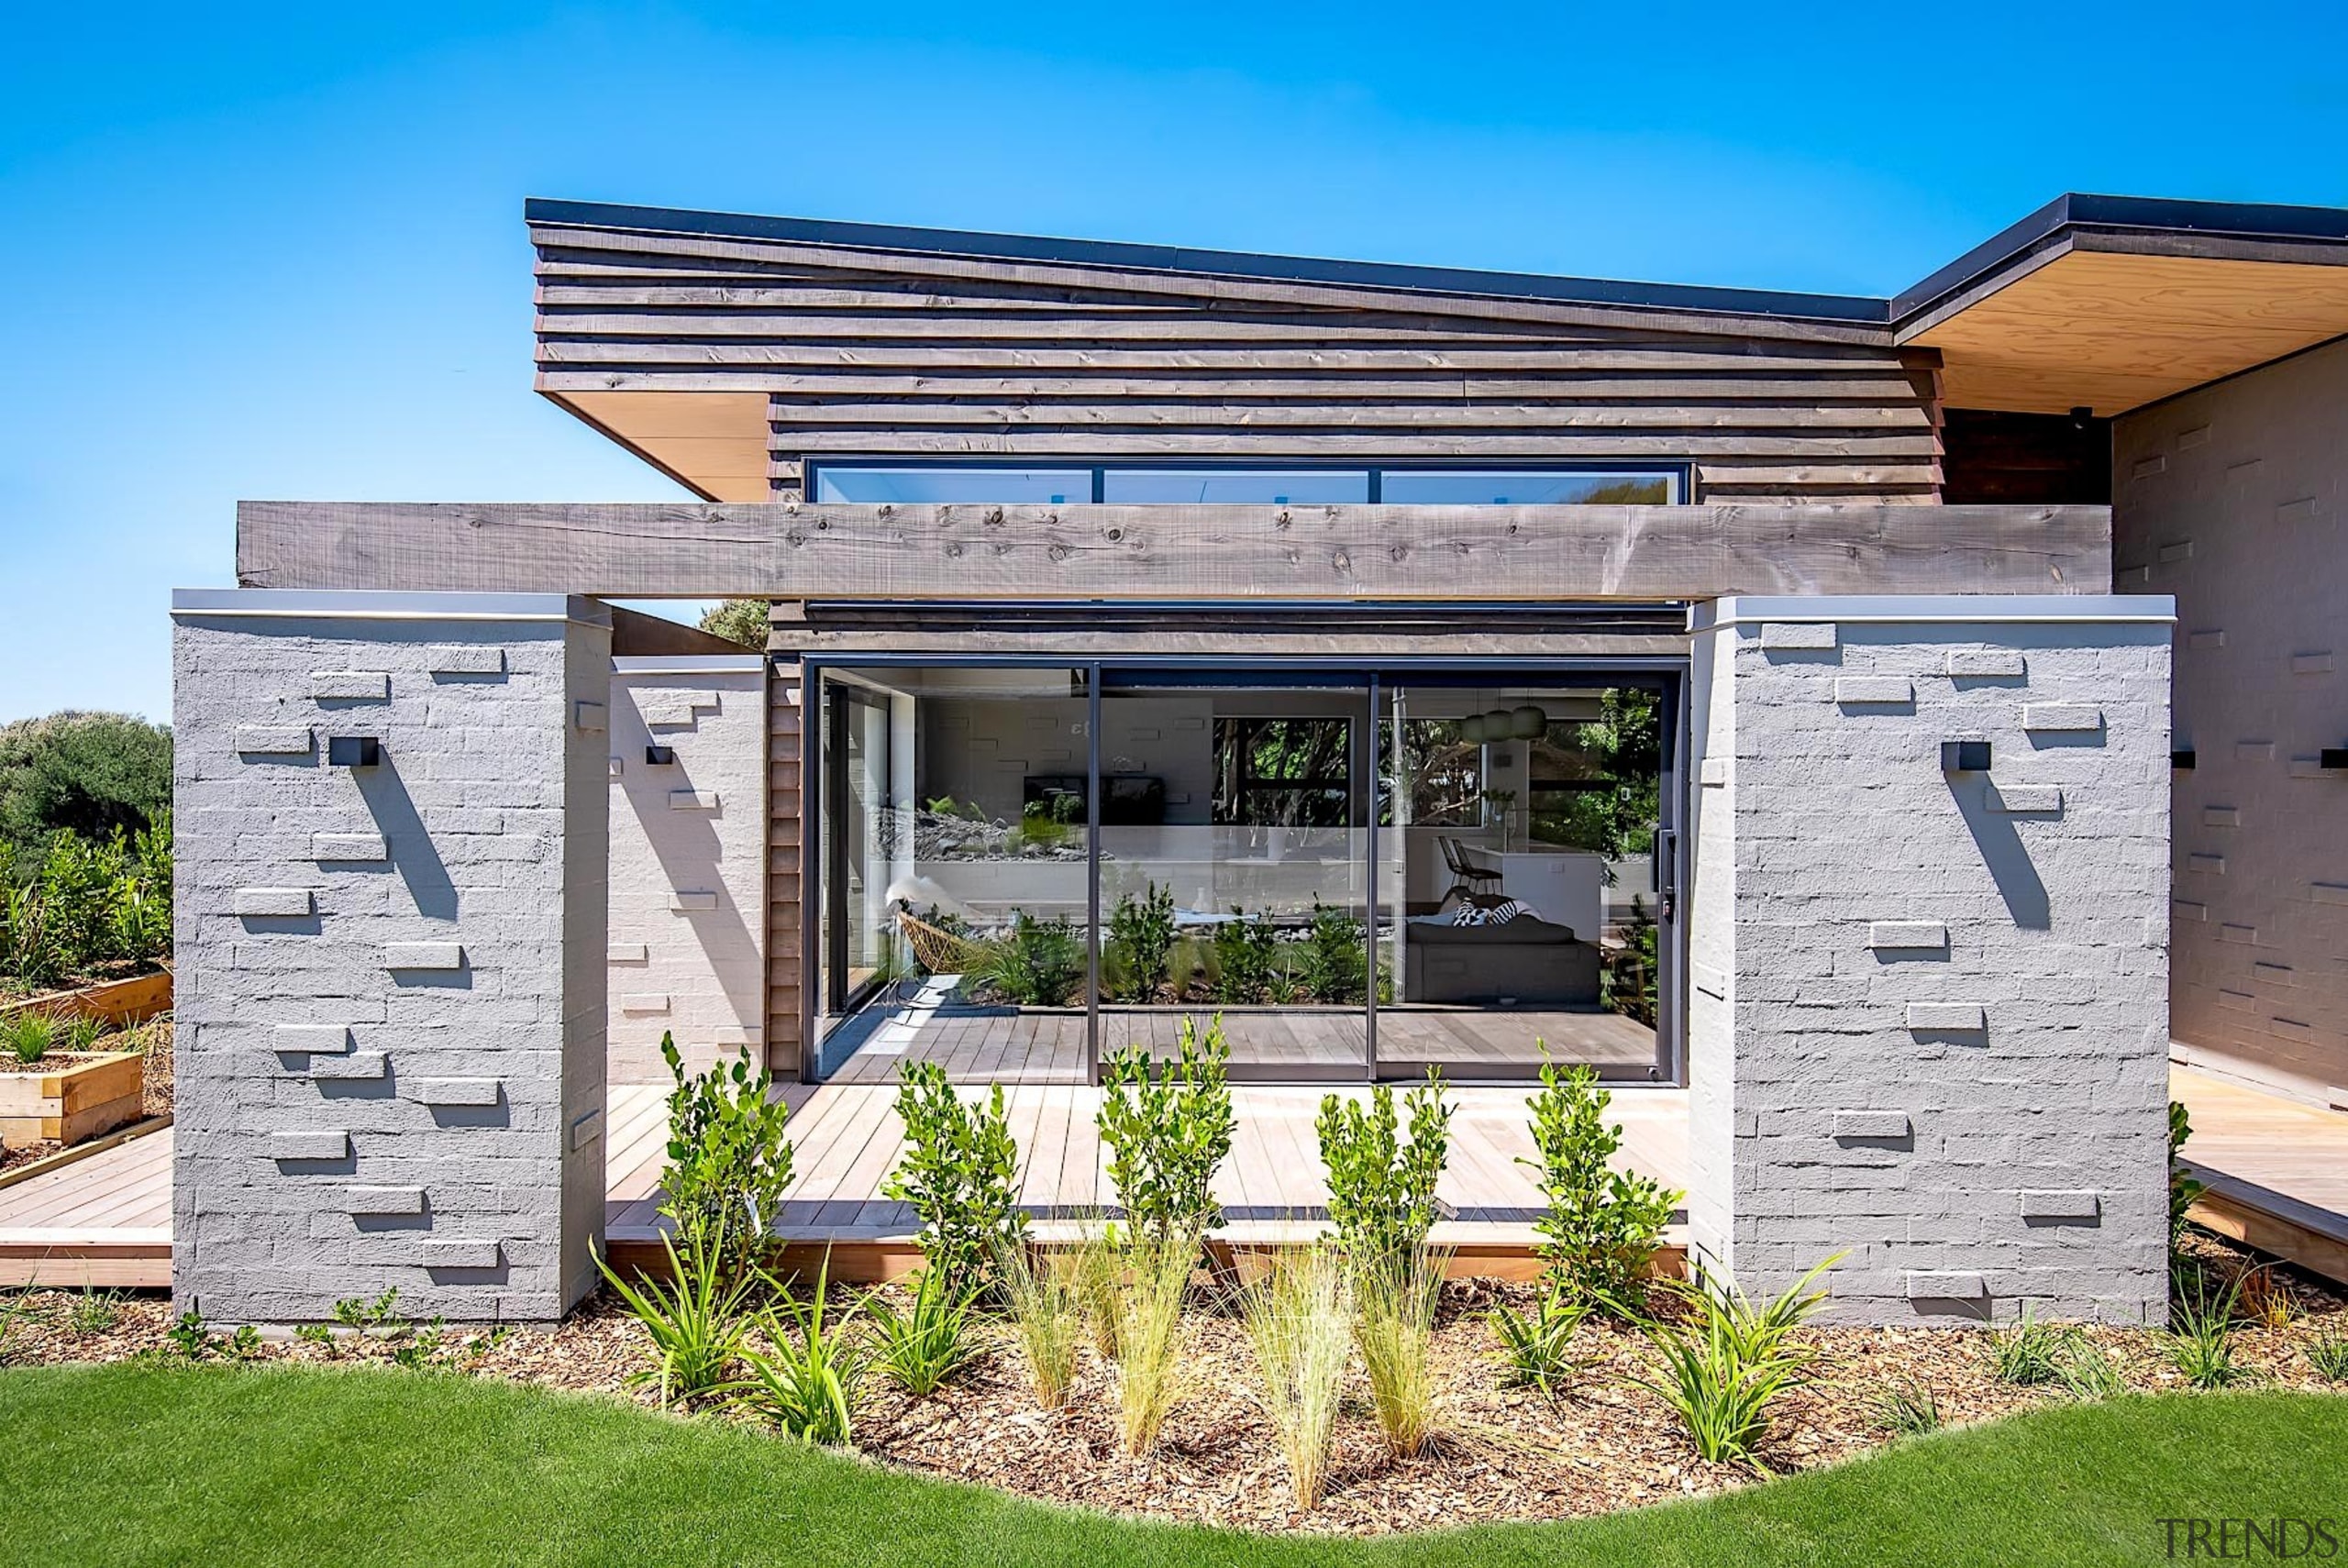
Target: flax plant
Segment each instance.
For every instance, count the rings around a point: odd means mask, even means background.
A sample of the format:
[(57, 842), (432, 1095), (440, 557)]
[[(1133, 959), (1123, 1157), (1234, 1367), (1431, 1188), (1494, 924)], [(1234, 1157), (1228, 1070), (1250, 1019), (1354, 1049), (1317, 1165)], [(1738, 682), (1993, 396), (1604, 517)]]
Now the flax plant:
[(599, 1269), (645, 1328), (653, 1343), (654, 1364), (629, 1375), (630, 1385), (654, 1384), (663, 1408), (718, 1393), (726, 1386), (726, 1374), (742, 1351), (748, 1330), (747, 1309), (757, 1276), (737, 1276), (724, 1264), (724, 1224), (687, 1227), (681, 1252), (674, 1236), (662, 1236), (669, 1266), (667, 1280), (628, 1281), (598, 1258)]
[(1437, 1428), (1437, 1414), (1432, 1360), (1434, 1325), (1449, 1253), (1418, 1246), (1400, 1254), (1353, 1270), (1353, 1333), (1363, 1358), (1374, 1409), (1389, 1452), (1398, 1459), (1419, 1455)]
[(737, 1405), (773, 1425), (787, 1437), (826, 1446), (849, 1447), (853, 1441), (853, 1418), (864, 1375), (870, 1364), (869, 1352), (847, 1331), (855, 1309), (830, 1321), (826, 1315), (828, 1256), (808, 1302), (784, 1295), (779, 1310), (770, 1313), (763, 1327), (773, 1353), (743, 1353), (748, 1377), (726, 1386)]
[(1010, 1326), (1026, 1361), (1031, 1389), (1046, 1412), (1057, 1412), (1066, 1404), (1077, 1372), (1079, 1353), (1089, 1328), (1079, 1288), (1078, 1259), (1058, 1260), (1035, 1256), (1025, 1245), (999, 1242), (994, 1249), (995, 1272), (1004, 1295)]
[(1300, 1511), (1312, 1509), (1321, 1498), (1330, 1461), (1342, 1389), (1351, 1349), (1345, 1266), (1337, 1256), (1324, 1248), (1279, 1257), (1268, 1275), (1242, 1295), (1240, 1307), (1262, 1384), (1259, 1399), (1277, 1433)]
[(1811, 1286), (1842, 1253), (1820, 1263), (1766, 1306), (1756, 1306), (1730, 1282), (1692, 1291), (1693, 1319), (1688, 1327), (1656, 1321), (1644, 1326), (1653, 1349), (1648, 1375), (1631, 1381), (1660, 1397), (1680, 1419), (1700, 1456), (1711, 1463), (1741, 1462), (1766, 1471), (1755, 1451), (1768, 1431), (1770, 1408), (1784, 1395), (1808, 1382), (1815, 1351), (1792, 1342), (1791, 1335), (1826, 1299), (1827, 1292)]

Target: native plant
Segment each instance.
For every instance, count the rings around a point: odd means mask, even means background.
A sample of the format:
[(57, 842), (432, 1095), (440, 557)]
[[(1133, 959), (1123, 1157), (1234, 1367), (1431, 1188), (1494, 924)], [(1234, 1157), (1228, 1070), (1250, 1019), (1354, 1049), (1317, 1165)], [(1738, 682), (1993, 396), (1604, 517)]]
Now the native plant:
[(729, 1370), (745, 1350), (749, 1300), (760, 1275), (736, 1271), (729, 1264), (723, 1220), (712, 1220), (708, 1228), (686, 1227), (681, 1250), (676, 1236), (663, 1233), (662, 1243), (668, 1264), (667, 1278), (627, 1280), (599, 1257), (598, 1267), (653, 1342), (653, 1364), (629, 1374), (629, 1386), (653, 1385), (663, 1408), (725, 1392)]
[(1940, 1430), (1944, 1422), (1933, 1387), (1921, 1378), (1910, 1376), (1892, 1381), (1878, 1391), (1875, 1403), (1875, 1414), (1877, 1427), (1897, 1437), (1922, 1436)]
[(784, 1295), (781, 1311), (769, 1313), (763, 1326), (772, 1354), (747, 1348), (741, 1355), (748, 1375), (726, 1390), (737, 1404), (791, 1438), (828, 1446), (848, 1446), (853, 1441), (853, 1414), (869, 1362), (868, 1353), (847, 1331), (855, 1309), (826, 1321), (827, 1258), (809, 1300)]
[(1589, 1364), (1574, 1351), (1575, 1337), (1592, 1309), (1588, 1302), (1555, 1289), (1545, 1280), (1538, 1289), (1537, 1302), (1530, 1314), (1521, 1315), (1503, 1303), (1495, 1309), (1490, 1320), (1501, 1343), (1505, 1383), (1512, 1386), (1530, 1386), (1555, 1399), (1578, 1381)]
[(68, 1326), (76, 1335), (88, 1336), (109, 1332), (118, 1325), (121, 1317), (125, 1297), (123, 1292), (116, 1290), (98, 1290), (85, 1286), (69, 1310)]
[(1089, 1330), (1077, 1283), (1079, 1275), (1074, 1264), (1039, 1257), (1024, 1245), (1001, 1245), (995, 1254), (995, 1269), (1006, 1304), (1009, 1325), (1027, 1364), (1031, 1390), (1047, 1412), (1056, 1412), (1065, 1404), (1078, 1371), (1079, 1350)]
[(1310, 925), (1294, 960), (1293, 977), (1314, 1000), (1334, 1005), (1352, 1005), (1363, 1002), (1367, 982), (1366, 933), (1364, 924), (1342, 909), (1324, 905), (1315, 898)]
[(20, 1065), (29, 1066), (39, 1063), (61, 1045), (63, 1032), (56, 1017), (49, 1013), (28, 1010), (13, 1014), (0, 1021), (0, 1042)]
[(922, 1221), (920, 1242), (928, 1269), (952, 1295), (964, 1297), (991, 1285), (991, 1268), (1001, 1247), (1016, 1245), (1024, 1238), (1027, 1220), (1017, 1205), (1018, 1150), (1007, 1126), (1004, 1091), (999, 1084), (983, 1108), (967, 1101), (952, 1088), (942, 1064), (908, 1061), (901, 1066), (896, 1108), (905, 1132), (905, 1154), (883, 1183), (884, 1196), (911, 1205)]
[(1014, 1005), (1039, 1007), (1064, 1006), (1085, 975), (1085, 946), (1071, 923), (1064, 918), (1039, 921), (1015, 911), (1011, 932), (1002, 937), (973, 943), (970, 961), (962, 980), (967, 986), (996, 990)]
[(1194, 1227), (1177, 1225), (1165, 1233), (1135, 1232), (1116, 1249), (1121, 1268), (1115, 1286), (1114, 1313), (1112, 1324), (1119, 1438), (1125, 1453), (1136, 1456), (1148, 1452), (1186, 1389), (1182, 1310), (1197, 1256), (1198, 1232)]
[(1243, 1293), (1239, 1305), (1260, 1379), (1259, 1400), (1274, 1428), (1300, 1510), (1311, 1510), (1321, 1497), (1329, 1465), (1350, 1347), (1346, 1260), (1324, 1247), (1278, 1256), (1267, 1276)]
[(1324, 1098), (1316, 1122), (1320, 1152), (1331, 1194), (1329, 1210), (1339, 1252), (1355, 1267), (1365, 1267), (1408, 1255), (1423, 1245), (1439, 1212), (1434, 1190), (1446, 1161), (1451, 1108), (1444, 1102), (1441, 1075), (1431, 1066), (1424, 1082), (1408, 1091), (1409, 1143), (1401, 1143), (1393, 1091), (1387, 1084), (1373, 1085), (1368, 1106), (1333, 1094)]
[(1645, 1276), (1666, 1225), (1682, 1195), (1644, 1176), (1613, 1168), (1609, 1163), (1621, 1145), (1622, 1128), (1603, 1121), (1611, 1093), (1600, 1088), (1595, 1069), (1585, 1065), (1561, 1071), (1545, 1057), (1540, 1092), (1533, 1099), (1531, 1131), (1538, 1159), (1519, 1161), (1534, 1169), (1547, 1204), (1536, 1221), (1551, 1288), (1597, 1302), (1610, 1310), (1632, 1309), (1643, 1298)]
[(1988, 1345), (1992, 1370), (1999, 1380), (2016, 1386), (2035, 1386), (2060, 1384), (2066, 1363), (2073, 1357), (2072, 1343), (2081, 1336), (2076, 1327), (2046, 1323), (2035, 1318), (2029, 1305), (2024, 1304), (2019, 1320), (2010, 1328), (1991, 1332)]
[(2168, 1105), (2167, 1141), (2169, 1158), (2168, 1209), (2170, 1243), (2173, 1253), (2181, 1240), (2188, 1211), (2206, 1191), (2206, 1184), (2191, 1176), (2180, 1158), (2181, 1150), (2193, 1132), (2187, 1106), (2182, 1101), (2171, 1100)]
[(1391, 1254), (1350, 1271), (1354, 1302), (1353, 1334), (1363, 1358), (1374, 1412), (1390, 1454), (1408, 1459), (1420, 1453), (1437, 1428), (1437, 1411), (1432, 1355), (1434, 1323), (1449, 1254), (1416, 1245), (1403, 1254)]
[(2179, 1281), (2172, 1309), (2172, 1322), (2165, 1349), (2172, 1364), (2193, 1387), (2216, 1390), (2241, 1382), (2249, 1375), (2249, 1370), (2237, 1361), (2233, 1318), (2239, 1297), (2238, 1281), (2214, 1292), (2204, 1286), (2187, 1291)]
[(792, 1147), (784, 1132), (790, 1107), (771, 1095), (772, 1075), (763, 1067), (753, 1072), (748, 1049), (735, 1060), (698, 1074), (688, 1073), (671, 1034), (664, 1032), (660, 1050), (675, 1082), (668, 1101), (670, 1125), (661, 1211), (689, 1234), (719, 1238), (726, 1244), (718, 1261), (736, 1278), (754, 1271), (770, 1248), (770, 1231), (792, 1177)]
[(0, 842), (0, 977), (25, 989), (37, 988), (111, 963), (156, 959), (170, 950), (172, 857), (168, 812), (134, 836), (119, 827), (102, 841), (66, 832), (53, 833), (37, 859)]
[(2125, 1391), (2124, 1376), (2111, 1357), (2082, 1331), (2075, 1329), (2066, 1341), (2057, 1360), (2056, 1383), (2072, 1398), (2089, 1403), (2114, 1397)]
[(946, 1273), (934, 1265), (923, 1269), (915, 1279), (911, 1307), (901, 1312), (877, 1293), (866, 1297), (865, 1307), (873, 1325), (873, 1364), (882, 1375), (914, 1397), (927, 1397), (982, 1353), (982, 1347), (969, 1332), (972, 1315), (970, 1297), (953, 1285)]
[(1731, 1282), (1704, 1283), (1689, 1292), (1692, 1320), (1686, 1325), (1650, 1320), (1641, 1325), (1653, 1351), (1648, 1375), (1632, 1381), (1661, 1397), (1681, 1421), (1700, 1456), (1711, 1463), (1743, 1463), (1766, 1471), (1755, 1452), (1768, 1432), (1770, 1409), (1783, 1396), (1808, 1382), (1815, 1350), (1794, 1342), (1793, 1333), (1824, 1304), (1828, 1292), (1811, 1284), (1842, 1257), (1839, 1253), (1820, 1263), (1767, 1304), (1757, 1306)]
[(2337, 1328), (2321, 1331), (2308, 1341), (2303, 1350), (2311, 1368), (2320, 1379), (2332, 1383), (2348, 1383), (2348, 1332)]
[(1170, 959), (1178, 937), (1171, 889), (1150, 881), (1139, 899), (1130, 893), (1121, 895), (1108, 922), (1111, 966), (1118, 980), (1111, 989), (1111, 999), (1130, 1004), (1152, 1001), (1169, 979)]
[(1111, 1152), (1107, 1168), (1128, 1227), (1138, 1239), (1161, 1244), (1185, 1236), (1193, 1251), (1202, 1234), (1220, 1224), (1220, 1209), (1209, 1193), (1213, 1176), (1230, 1151), (1236, 1126), (1226, 1077), (1230, 1053), (1219, 1015), (1202, 1038), (1191, 1017), (1180, 1021), (1176, 1058), (1157, 1062), (1139, 1044), (1113, 1053), (1104, 1065), (1102, 1103), (1096, 1118), (1100, 1136)]
[(1249, 915), (1234, 904), (1231, 919), (1215, 927), (1213, 940), (1215, 960), (1214, 994), (1217, 1002), (1242, 1005), (1268, 1000), (1279, 956), (1278, 929), (1263, 915)]

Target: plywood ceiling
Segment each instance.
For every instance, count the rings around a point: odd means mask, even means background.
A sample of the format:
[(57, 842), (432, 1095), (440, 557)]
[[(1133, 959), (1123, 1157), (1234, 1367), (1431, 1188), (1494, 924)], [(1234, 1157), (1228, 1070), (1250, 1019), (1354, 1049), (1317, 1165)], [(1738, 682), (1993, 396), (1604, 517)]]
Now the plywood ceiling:
[(2059, 414), (2083, 405), (2106, 417), (2348, 333), (2348, 267), (2071, 250), (1905, 341), (1943, 350), (1944, 402), (1952, 407)]
[(768, 443), (769, 403), (764, 392), (601, 392), (570, 391), (551, 394), (645, 456), (722, 502), (763, 502), (770, 499)]

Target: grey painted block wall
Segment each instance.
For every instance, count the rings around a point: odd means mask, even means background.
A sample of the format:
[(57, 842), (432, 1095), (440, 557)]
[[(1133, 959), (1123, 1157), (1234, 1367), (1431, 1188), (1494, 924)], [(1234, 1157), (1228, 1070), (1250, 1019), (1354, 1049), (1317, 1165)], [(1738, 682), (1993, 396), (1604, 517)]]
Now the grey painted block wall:
[(2195, 752), (2195, 767), (2172, 775), (2176, 829), (2171, 996), (2173, 1032), (2185, 1059), (2259, 1081), (2315, 1103), (2348, 1104), (2348, 776), (2319, 767), (2322, 749), (2348, 746), (2348, 343), (2336, 343), (2122, 417), (2115, 425), (2115, 569), (2121, 589), (2175, 595), (2178, 609), (2175, 674), (2176, 745)]
[[(592, 1286), (604, 1208), (604, 896), (608, 790), (604, 713), (610, 667), (607, 613), (591, 601), (552, 596), (319, 594), (235, 591), (183, 592), (174, 602), (177, 997), (174, 1298), (220, 1324), (324, 1319), (337, 1300), (397, 1287), (406, 1311), (465, 1320), (553, 1320)], [(329, 766), (327, 741), (335, 735), (376, 737), (382, 761), (370, 769)], [(253, 888), (306, 890), (309, 914), (245, 913)]]
[[(2026, 1302), (2047, 1313), (2125, 1322), (2157, 1321), (2165, 1306), (2166, 900), (2169, 626), (2160, 600), (1827, 600), (1721, 601), (1715, 624), (1696, 637), (1697, 772), (1690, 922), (1691, 1234), (1700, 1255), (1756, 1293), (1774, 1292), (1833, 1253), (1834, 1309), (1847, 1319), (2012, 1318)], [(1944, 773), (1939, 745), (1948, 739), (1988, 739), (1993, 762), (1988, 774)]]
[[(610, 743), (611, 871), (608, 1032), (611, 1082), (668, 1084), (671, 1077), (657, 1048), (664, 1032), (672, 1032), (688, 1066), (698, 1070), (748, 1048), (755, 1062), (764, 1063), (767, 788), (765, 659), (759, 655), (615, 659)], [(647, 761), (648, 746), (666, 747), (674, 759), (663, 765)]]

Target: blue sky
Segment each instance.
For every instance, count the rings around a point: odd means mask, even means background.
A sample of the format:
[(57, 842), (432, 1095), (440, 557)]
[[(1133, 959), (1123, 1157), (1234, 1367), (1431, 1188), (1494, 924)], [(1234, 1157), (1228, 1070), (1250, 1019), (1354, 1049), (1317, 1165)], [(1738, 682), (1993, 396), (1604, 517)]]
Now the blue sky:
[(533, 194), (1634, 278), (1878, 293), (1896, 291), (2065, 189), (2348, 205), (2348, 55), (2338, 6), (2245, 4), (1802, 8), (1698, 6), (1076, 7), (767, 6), (30, 7), (11, 18), (0, 84), (0, 721), (70, 705), (169, 714), (168, 591), (230, 581), (237, 498), (648, 500), (681, 492), (529, 392), (529, 257), (518, 209)]

